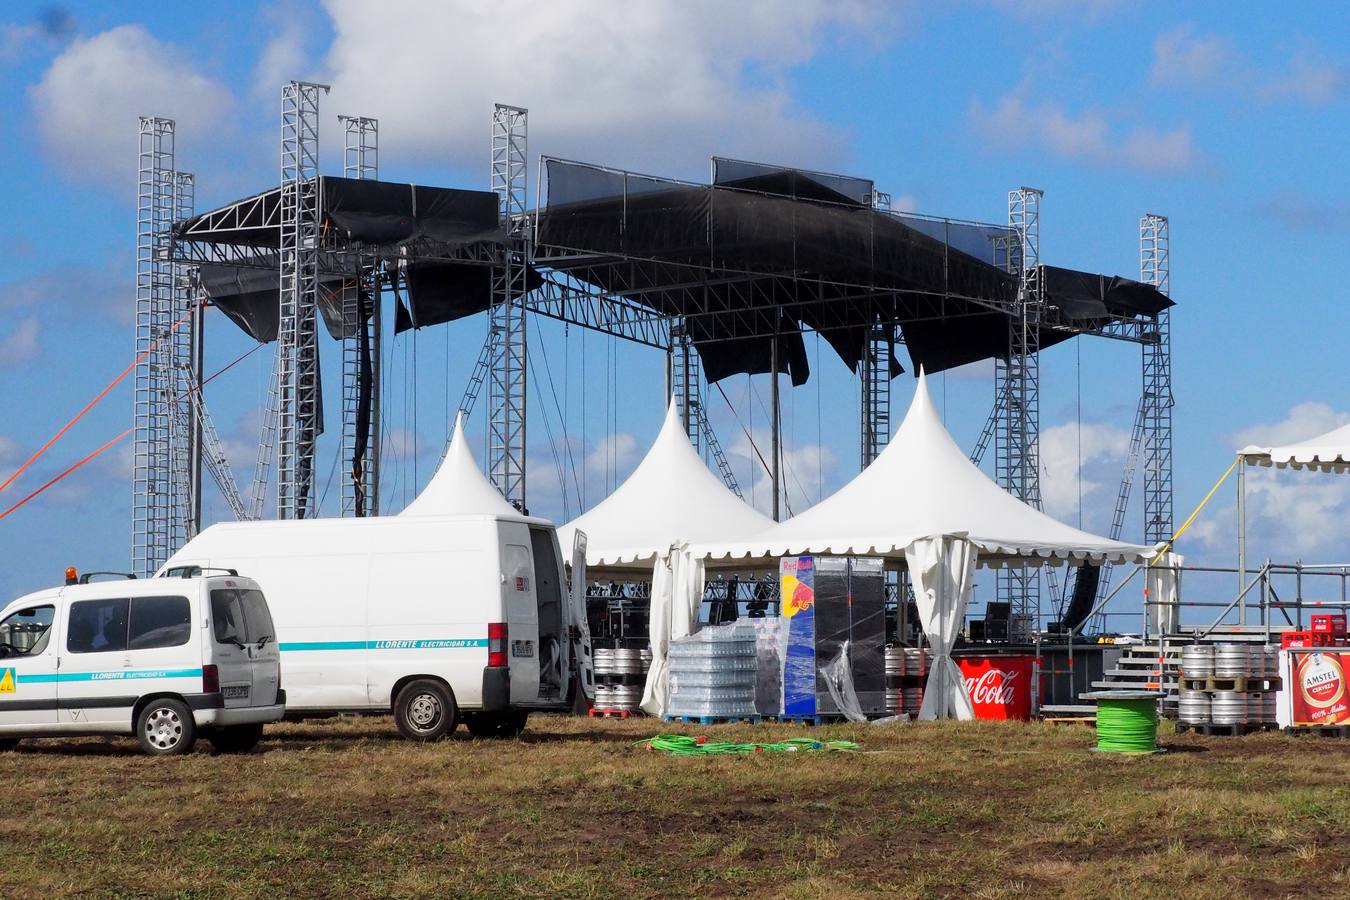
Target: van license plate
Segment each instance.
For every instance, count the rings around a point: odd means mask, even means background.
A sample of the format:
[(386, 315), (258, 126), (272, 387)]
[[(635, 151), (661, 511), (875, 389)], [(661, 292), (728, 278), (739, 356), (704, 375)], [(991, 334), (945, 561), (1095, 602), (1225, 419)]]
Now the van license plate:
[(223, 697), (226, 699), (247, 699), (251, 689), (246, 685), (226, 685), (223, 689)]
[(518, 658), (534, 658), (534, 653), (533, 642), (528, 640), (517, 640), (512, 642), (512, 656)]

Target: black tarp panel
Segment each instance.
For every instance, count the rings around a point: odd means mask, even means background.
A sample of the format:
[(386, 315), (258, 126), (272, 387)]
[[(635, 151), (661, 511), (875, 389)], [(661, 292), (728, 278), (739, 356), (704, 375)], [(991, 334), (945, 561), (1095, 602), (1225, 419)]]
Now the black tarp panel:
[(213, 305), (220, 309), (247, 334), (259, 342), (266, 343), (276, 340), (279, 327), (279, 277), (277, 272), (252, 268), (202, 264), (199, 268), (203, 290), (211, 299)]
[[(408, 264), (404, 272), (409, 302), (396, 317), (396, 334), (411, 328), (420, 328), (440, 324), (486, 311), (491, 303), (492, 267), (460, 263), (420, 262)], [(526, 267), (526, 291), (532, 291), (543, 285), (543, 278), (534, 267)]]
[(1155, 287), (1118, 276), (1109, 276), (1044, 265), (1041, 267), (1047, 302), (1062, 309), (1069, 318), (1085, 318), (1153, 316), (1175, 304)]

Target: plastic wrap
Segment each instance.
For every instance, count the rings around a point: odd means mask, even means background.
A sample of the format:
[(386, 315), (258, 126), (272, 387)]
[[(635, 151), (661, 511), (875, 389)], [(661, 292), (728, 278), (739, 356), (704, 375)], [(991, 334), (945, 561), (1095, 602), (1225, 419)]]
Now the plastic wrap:
[(730, 624), (706, 627), (692, 635), (669, 644), (670, 681), (669, 715), (727, 718), (755, 716), (756, 650), (755, 632), (752, 627)]
[(756, 663), (755, 704), (758, 714), (766, 716), (780, 716), (783, 710), (783, 666), (784, 620), (778, 616), (752, 620), (756, 635)]
[(832, 659), (820, 666), (819, 673), (836, 708), (845, 718), (852, 722), (866, 722), (867, 718), (862, 709), (855, 690), (850, 655), (850, 643), (846, 640)]

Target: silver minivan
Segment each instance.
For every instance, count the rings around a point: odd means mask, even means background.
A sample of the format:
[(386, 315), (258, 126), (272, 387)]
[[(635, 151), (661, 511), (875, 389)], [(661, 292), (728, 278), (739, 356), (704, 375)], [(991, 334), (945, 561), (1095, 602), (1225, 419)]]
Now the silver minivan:
[(254, 581), (240, 576), (193, 573), (189, 577), (122, 580), (71, 584), (26, 595), (0, 608), (0, 750), (9, 750), (25, 738), (101, 734), (134, 734), (146, 754), (165, 755), (189, 753), (200, 735), (221, 752), (244, 752), (259, 742), (264, 723), (278, 721), (285, 712), (275, 631), (265, 597)]

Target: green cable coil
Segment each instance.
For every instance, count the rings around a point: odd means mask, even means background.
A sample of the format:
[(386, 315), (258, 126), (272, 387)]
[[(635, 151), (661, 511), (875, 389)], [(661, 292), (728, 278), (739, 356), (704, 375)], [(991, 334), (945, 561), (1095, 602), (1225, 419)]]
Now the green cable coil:
[(856, 751), (861, 748), (856, 742), (842, 740), (824, 741), (807, 738), (794, 738), (779, 742), (763, 743), (748, 743), (728, 741), (715, 741), (684, 735), (664, 734), (636, 742), (635, 746), (645, 746), (648, 751), (660, 750), (675, 755), (695, 756), (706, 755), (739, 755), (767, 752)]
[(1104, 752), (1151, 753), (1157, 751), (1157, 702), (1156, 698), (1140, 699), (1112, 699), (1100, 698), (1097, 702), (1096, 732), (1098, 740), (1097, 749)]

